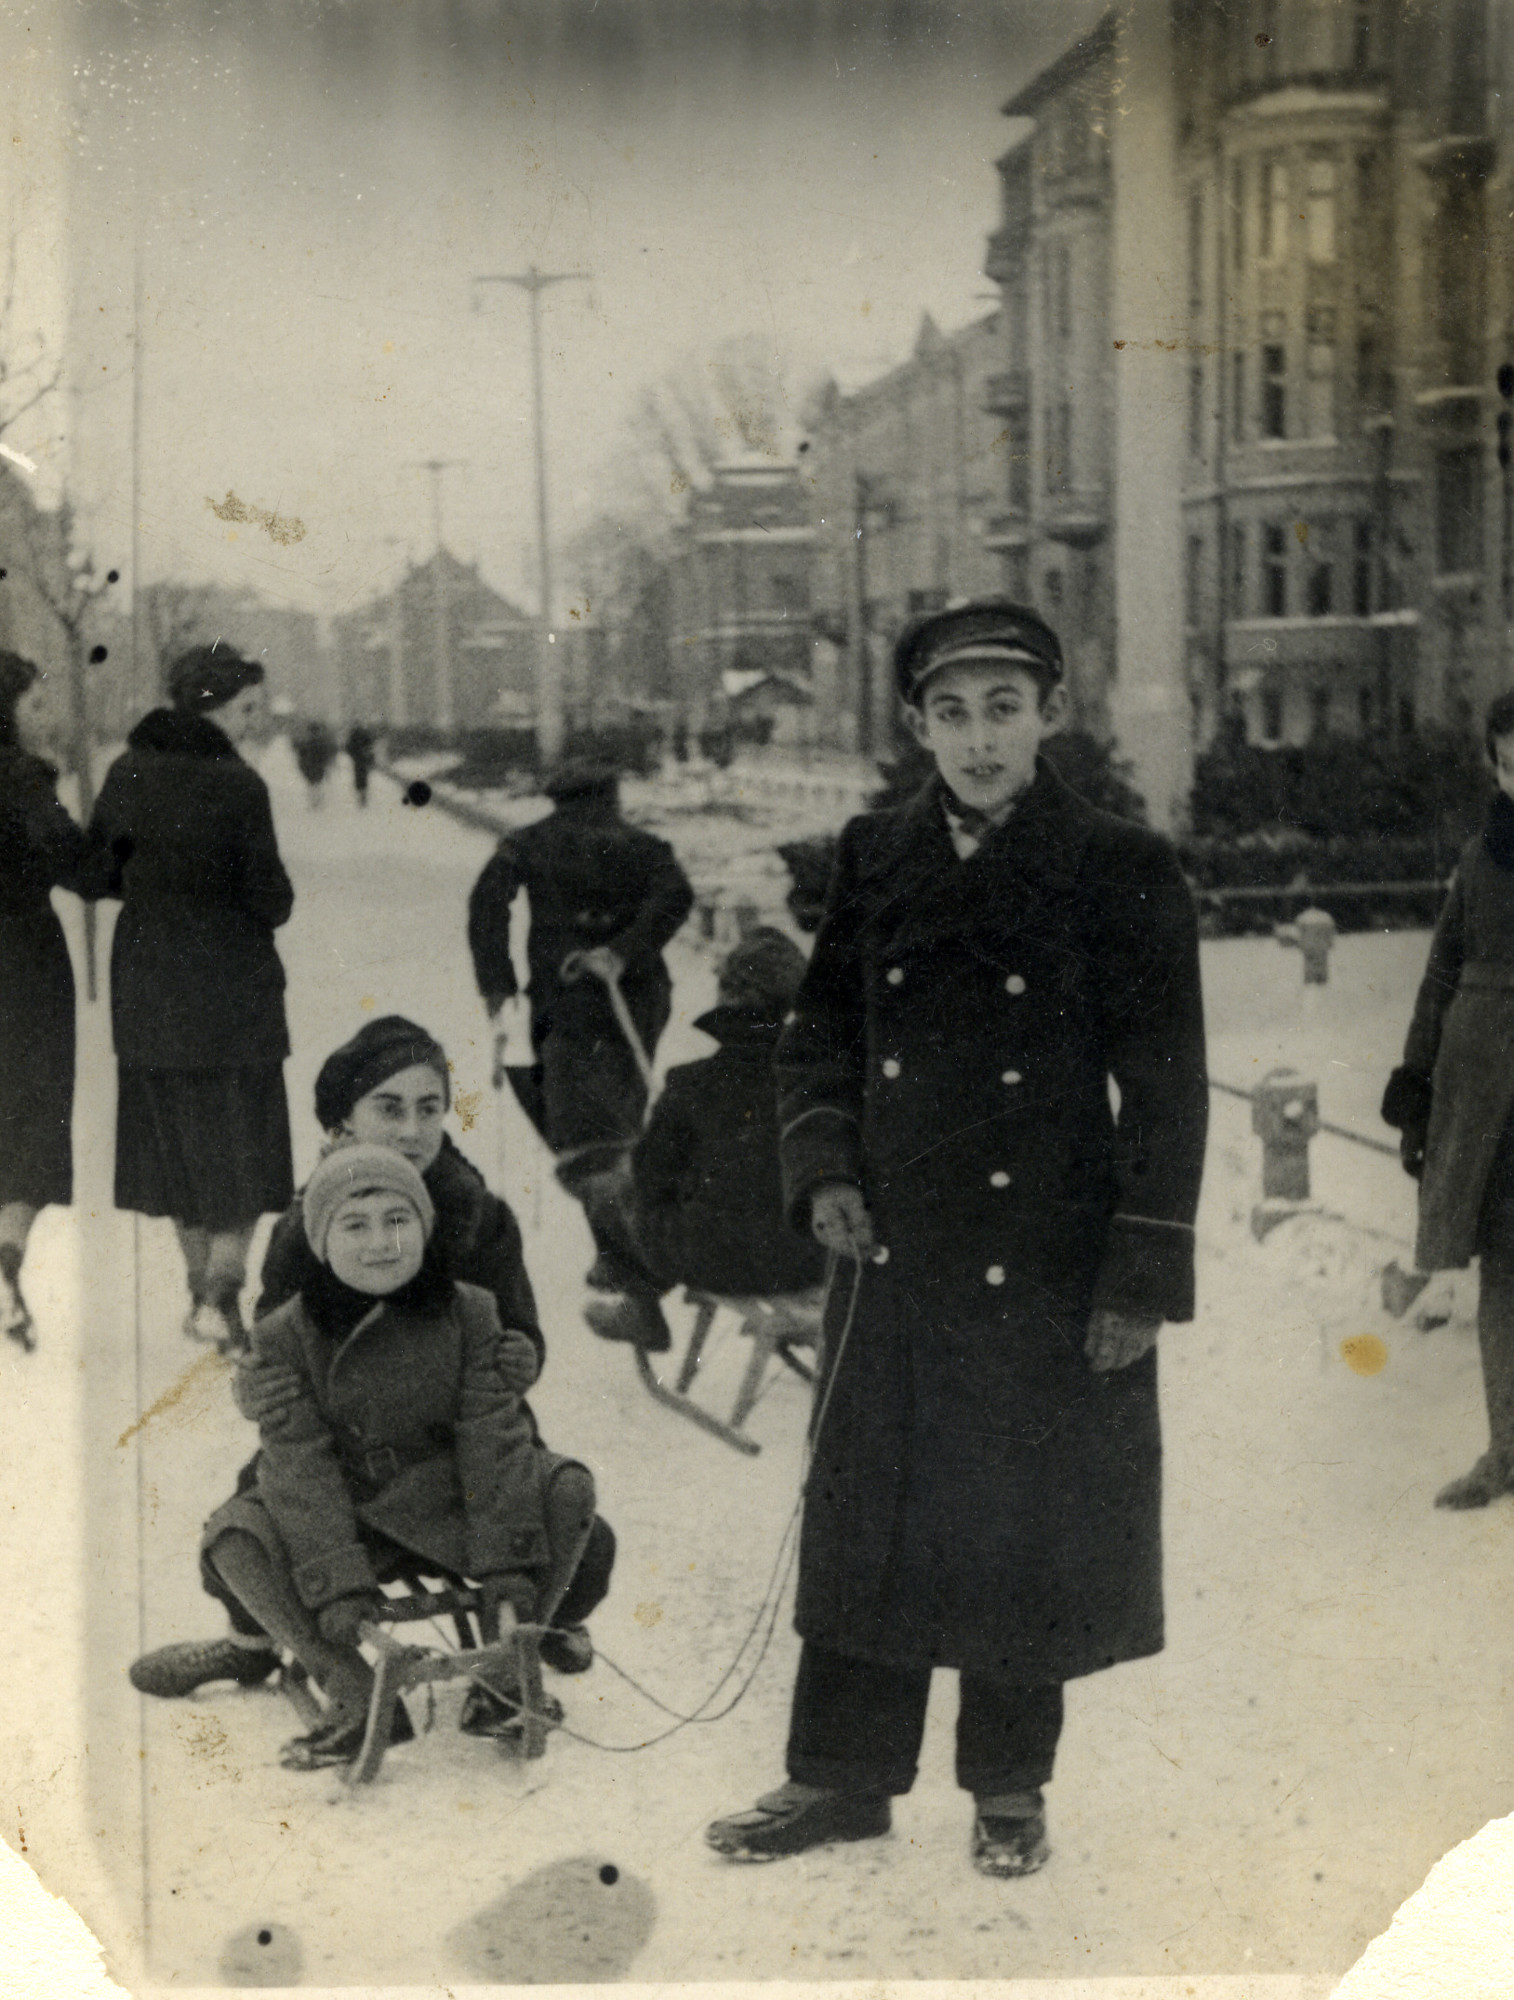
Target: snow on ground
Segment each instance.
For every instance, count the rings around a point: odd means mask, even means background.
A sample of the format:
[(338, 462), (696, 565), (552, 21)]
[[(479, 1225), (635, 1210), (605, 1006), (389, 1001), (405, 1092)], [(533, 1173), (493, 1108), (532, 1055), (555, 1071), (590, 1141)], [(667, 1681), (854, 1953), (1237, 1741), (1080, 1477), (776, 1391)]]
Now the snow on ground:
[[(390, 1756), (373, 1788), (281, 1771), (275, 1753), (297, 1722), (276, 1696), (213, 1690), (182, 1704), (138, 1700), (123, 1671), (138, 1648), (220, 1629), (194, 1575), (197, 1530), (253, 1442), (225, 1393), (225, 1366), (187, 1346), (172, 1231), (109, 1213), (109, 1066), (97, 1019), (88, 1027), (81, 1087), (90, 1151), (75, 1212), (40, 1223), (36, 1259), (43, 1352), (0, 1356), (4, 1497), (28, 1544), (60, 1579), (56, 1611), (23, 1590), (6, 1681), (5, 1761), (18, 1813), (59, 1819), (47, 1779), (67, 1743), (32, 1720), (55, 1619), (85, 1615), (69, 1546), (81, 1523), (56, 1477), (83, 1435), (87, 1457), (89, 1814), (113, 1889), (80, 1887), (85, 1913), (119, 1953), (143, 1917), (153, 1980), (191, 1988), (274, 1966), (311, 1984), (1245, 1973), (1309, 1975), (1302, 1993), (1345, 1969), (1444, 1850), (1514, 1804), (1507, 1712), (1510, 1505), (1459, 1518), (1432, 1510), (1431, 1496), (1483, 1443), (1469, 1278), (1437, 1280), (1438, 1330), (1387, 1320), (1376, 1299), (1377, 1272), (1412, 1236), (1412, 1190), (1394, 1161), (1324, 1136), (1315, 1144), (1316, 1193), (1326, 1211), (1251, 1239), (1258, 1155), (1244, 1102), (1218, 1094), (1200, 1229), (1200, 1318), (1163, 1336), (1170, 1642), (1163, 1656), (1074, 1684), (1052, 1803), (1053, 1864), (1023, 1884), (983, 1882), (967, 1865), (968, 1805), (950, 1778), (951, 1677), (939, 1675), (918, 1787), (896, 1810), (893, 1836), (756, 1870), (729, 1867), (703, 1847), (705, 1821), (777, 1782), (795, 1652), (786, 1600), (746, 1696), (729, 1716), (628, 1754), (671, 1724), (609, 1667), (611, 1660), (679, 1711), (707, 1698), (758, 1619), (800, 1479), (805, 1391), (780, 1372), (751, 1420), (763, 1454), (747, 1460), (650, 1402), (626, 1353), (596, 1341), (579, 1319), (589, 1239), (512, 1101), (489, 1089), (490, 1040), (462, 945), (463, 902), (490, 842), (380, 782), (360, 815), (336, 776), (313, 812), (279, 745), (266, 760), (298, 906), (282, 941), (296, 1054), (287, 1068), (301, 1174), (315, 1154), (310, 1085), (323, 1054), (373, 1012), (411, 1012), (441, 1036), (454, 1059), (460, 1142), (517, 1206), (543, 1311), (550, 1361), (533, 1401), (549, 1441), (591, 1462), (621, 1549), (612, 1596), (593, 1624), (604, 1657), (588, 1677), (552, 1681), (570, 1720), (539, 1763), (517, 1763), (456, 1732), (457, 1689), (438, 1690), (435, 1730)], [(1318, 1079), (1326, 1118), (1381, 1137), (1374, 1106), (1406, 1021), (1424, 938), (1343, 938), (1326, 989), (1304, 1001), (1298, 957), (1262, 940), (1204, 946), (1214, 1075), (1242, 1086), (1284, 1059)], [(772, 838), (772, 827), (647, 800), (632, 799), (702, 869)], [(692, 1021), (713, 996), (709, 954), (679, 940), (666, 1062), (700, 1052)], [(702, 1394), (728, 1399), (743, 1360), (727, 1326)], [(81, 1243), (91, 1280), (79, 1339), (69, 1284)]]

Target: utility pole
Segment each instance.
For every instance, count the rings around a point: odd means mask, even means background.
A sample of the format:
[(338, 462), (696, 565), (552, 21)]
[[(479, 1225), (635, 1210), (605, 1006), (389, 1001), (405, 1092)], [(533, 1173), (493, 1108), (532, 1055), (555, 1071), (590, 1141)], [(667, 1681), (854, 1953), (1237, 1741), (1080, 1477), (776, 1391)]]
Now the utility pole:
[(496, 283), (512, 285), (526, 292), (529, 300), (534, 422), (534, 444), (539, 584), (539, 617), (536, 670), (536, 737), (543, 768), (560, 754), (563, 736), (563, 705), (561, 684), (552, 655), (552, 576), (549, 532), (544, 388), (541, 353), (540, 294), (551, 285), (572, 281), (587, 281), (593, 274), (583, 271), (543, 272), (533, 264), (522, 274), (485, 274), (474, 278), (474, 287)]
[(441, 475), (446, 468), (462, 465), (465, 461), (432, 458), (411, 463), (430, 473), (434, 545), (433, 596), (436, 706), (435, 724), (440, 732), (449, 733), (455, 725), (455, 707), (442, 530)]

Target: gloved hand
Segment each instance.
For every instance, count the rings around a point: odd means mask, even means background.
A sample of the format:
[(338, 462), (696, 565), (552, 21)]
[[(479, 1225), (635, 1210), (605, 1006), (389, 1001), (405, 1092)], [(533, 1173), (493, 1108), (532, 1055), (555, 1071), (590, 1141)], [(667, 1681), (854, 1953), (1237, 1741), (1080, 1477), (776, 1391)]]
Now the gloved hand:
[(507, 998), (512, 997), (504, 993), (487, 993), (482, 996), (485, 1004), (487, 1017), (491, 1020), (497, 1018)]
[(1113, 1372), (1129, 1366), (1144, 1357), (1155, 1344), (1162, 1322), (1159, 1317), (1129, 1314), (1105, 1308), (1096, 1308), (1091, 1315), (1084, 1353), (1094, 1372)]
[(359, 1626), (382, 1607), (382, 1595), (376, 1591), (363, 1591), (342, 1596), (322, 1606), (317, 1615), (317, 1625), (323, 1639), (333, 1645), (355, 1647), (359, 1642)]
[(565, 956), (560, 967), (560, 976), (566, 983), (573, 983), (586, 974), (593, 974), (608, 983), (619, 980), (625, 969), (625, 961), (611, 946), (603, 945), (572, 951)]
[(500, 1376), (508, 1389), (517, 1395), (524, 1395), (538, 1379), (539, 1360), (535, 1343), (518, 1328), (504, 1327), (497, 1349), (497, 1364)]
[(499, 1604), (510, 1603), (518, 1622), (529, 1622), (534, 1618), (538, 1593), (535, 1585), (530, 1578), (518, 1572), (500, 1572), (484, 1576), (478, 1580), (478, 1588), (485, 1603)]
[(1427, 1128), (1416, 1125), (1408, 1125), (1402, 1131), (1400, 1137), (1400, 1157), (1405, 1171), (1417, 1181), (1421, 1178), (1425, 1162), (1427, 1135)]
[(232, 1384), (233, 1399), (240, 1413), (255, 1425), (281, 1415), (298, 1400), (302, 1392), (302, 1378), (295, 1368), (272, 1358), (260, 1356), (255, 1350), (247, 1350), (239, 1357)]
[(811, 1225), (814, 1236), (826, 1249), (859, 1261), (871, 1253), (875, 1245), (872, 1222), (862, 1190), (851, 1182), (823, 1182), (811, 1195)]

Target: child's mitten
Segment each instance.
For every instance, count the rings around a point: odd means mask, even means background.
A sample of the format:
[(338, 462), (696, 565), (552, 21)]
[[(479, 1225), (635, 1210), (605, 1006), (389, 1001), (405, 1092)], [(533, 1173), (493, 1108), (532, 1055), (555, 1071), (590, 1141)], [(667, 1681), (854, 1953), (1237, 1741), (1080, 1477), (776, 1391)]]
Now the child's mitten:
[(300, 1398), (302, 1383), (298, 1370), (274, 1359), (259, 1356), (254, 1349), (239, 1359), (233, 1380), (233, 1398), (240, 1413), (251, 1422), (258, 1424), (280, 1415)]
[(382, 1607), (382, 1595), (374, 1590), (340, 1596), (322, 1606), (317, 1615), (317, 1624), (321, 1635), (330, 1645), (356, 1646), (359, 1640), (361, 1624)]
[(497, 1368), (504, 1385), (517, 1395), (524, 1394), (536, 1381), (539, 1367), (536, 1346), (526, 1334), (514, 1327), (504, 1327), (497, 1348)]

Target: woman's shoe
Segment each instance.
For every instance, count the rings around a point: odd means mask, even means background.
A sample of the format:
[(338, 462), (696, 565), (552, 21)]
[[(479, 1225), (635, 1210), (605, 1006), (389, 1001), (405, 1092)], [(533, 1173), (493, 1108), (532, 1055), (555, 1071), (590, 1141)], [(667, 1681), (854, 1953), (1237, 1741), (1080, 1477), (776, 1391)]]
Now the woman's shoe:
[(765, 1861), (799, 1854), (821, 1845), (878, 1837), (890, 1832), (892, 1808), (887, 1794), (832, 1791), (790, 1781), (760, 1798), (752, 1810), (714, 1821), (706, 1830), (706, 1841), (716, 1852), (736, 1861)]
[[(306, 1771), (354, 1762), (362, 1748), (368, 1720), (365, 1714), (354, 1718), (344, 1716), (289, 1741), (281, 1749), (279, 1761), (284, 1769)], [(390, 1747), (414, 1741), (415, 1732), (403, 1700), (396, 1700), (388, 1739)]]
[[(524, 1724), (520, 1699), (473, 1681), (469, 1686), (460, 1716), (459, 1727), (462, 1733), (508, 1741), (516, 1740), (523, 1734)], [(549, 1728), (560, 1726), (566, 1717), (561, 1702), (549, 1694), (543, 1694), (539, 1715)]]
[(614, 1297), (591, 1299), (584, 1308), (583, 1317), (592, 1330), (603, 1339), (640, 1346), (647, 1352), (664, 1353), (672, 1348), (672, 1336), (657, 1300), (621, 1292)]
[(37, 1346), (32, 1318), (20, 1285), (20, 1270), (23, 1254), (21, 1246), (13, 1243), (0, 1244), (0, 1328), (8, 1338), (30, 1353)]
[(971, 1848), (973, 1867), (981, 1874), (991, 1878), (1006, 1879), (1029, 1875), (1043, 1867), (1050, 1857), (1044, 1807), (1038, 1792), (1024, 1795), (1028, 1810), (1021, 1814), (986, 1810), (980, 1802), (975, 1811)]
[(140, 1692), (160, 1698), (183, 1698), (210, 1683), (230, 1681), (246, 1687), (263, 1684), (279, 1665), (279, 1654), (272, 1645), (254, 1646), (239, 1644), (227, 1636), (213, 1641), (173, 1643), (139, 1657), (128, 1670), (131, 1684)]

